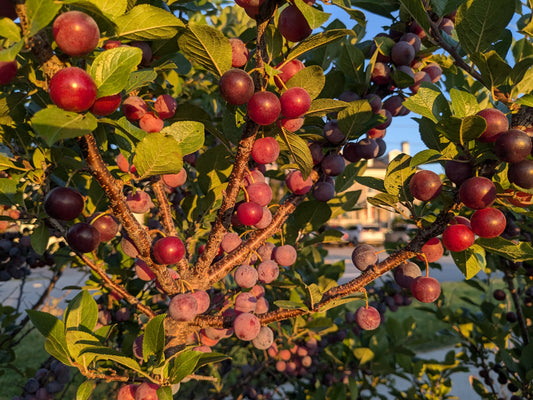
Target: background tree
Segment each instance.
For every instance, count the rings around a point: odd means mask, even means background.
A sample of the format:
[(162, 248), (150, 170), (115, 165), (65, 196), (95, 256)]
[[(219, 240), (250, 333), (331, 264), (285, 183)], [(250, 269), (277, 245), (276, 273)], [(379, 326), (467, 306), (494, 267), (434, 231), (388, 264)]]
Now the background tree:
[[(78, 388), (76, 398), (87, 399), (98, 381), (116, 383), (117, 399), (169, 399), (180, 389), (180, 396), (219, 398), (245, 387), (250, 397), (267, 397), (279, 382), (261, 371), (289, 378), (293, 386), (304, 388), (295, 395), (336, 398), (376, 396), (376, 385), (396, 368), (399, 375), (416, 377), (413, 387), (403, 394), (391, 387), (395, 397), (444, 398), (449, 391), (449, 375), (462, 368), (451, 357), (436, 375), (429, 363), (412, 359), (414, 353), (402, 344), (412, 327), (391, 322), (373, 333), (383, 323), (383, 301), (393, 308), (408, 302), (409, 293), (423, 304), (438, 301), (441, 307), (428, 309), (457, 328), (452, 330), (466, 349), (462, 361), (483, 368), (472, 387), (485, 398), (499, 398), (502, 388), (520, 398), (533, 398), (531, 353), (531, 261), (533, 257), (529, 224), (533, 175), (531, 152), (531, 5), (498, 0), (333, 2), (329, 4), (238, 1), (237, 5), (166, 1), (70, 1), (61, 3), (45, 0), (2, 2), (0, 67), (2, 148), (0, 181), (4, 213), (3, 280), (24, 277), (29, 268), (49, 264), (56, 272), (52, 284), (64, 268), (88, 267), (93, 275), (59, 319), (35, 308), (27, 313), (34, 326), (46, 337), (45, 348), (55, 358), (25, 383), (21, 398), (53, 398), (69, 380), (67, 366), (74, 367), (87, 378)], [(356, 207), (360, 192), (350, 189), (355, 181), (381, 192), (367, 201), (396, 213), (419, 228), (411, 241), (380, 259), (375, 248), (362, 243), (354, 248), (352, 262), (363, 274), (338, 286), (345, 264), (326, 265), (320, 243), (341, 238), (338, 231), (322, 228), (330, 219)], [(438, 281), (429, 276), (429, 264), (438, 261), (447, 250), (468, 280), (481, 271), (504, 271), (506, 290), (493, 296), (497, 302), (511, 296), (513, 312), (484, 297), (476, 315), (447, 307)], [(384, 180), (362, 176), (368, 160), (385, 154), (385, 133), (393, 118), (415, 112), (421, 139), (429, 149), (412, 156), (401, 153), (388, 166)], [(25, 333), (27, 318), (16, 326), (14, 309), (5, 308), (2, 347), (8, 349)], [(367, 12), (392, 19), (386, 33), (364, 40)], [(336, 19), (328, 25), (327, 6), (346, 12), (354, 22), (351, 29)], [(373, 281), (394, 269), (395, 284), (381, 289), (370, 289)], [(446, 172), (444, 176), (418, 167), (431, 163), (441, 163)], [(211, 383), (180, 388), (180, 382), (206, 380)], [(249, 373), (229, 369), (247, 361)], [(348, 333), (339, 318), (345, 314), (345, 323), (357, 326)], [(471, 283), (482, 292), (490, 290), (479, 283)], [(316, 366), (327, 359), (331, 369)], [(496, 371), (499, 387), (488, 370)], [(336, 338), (324, 340), (334, 330)]]

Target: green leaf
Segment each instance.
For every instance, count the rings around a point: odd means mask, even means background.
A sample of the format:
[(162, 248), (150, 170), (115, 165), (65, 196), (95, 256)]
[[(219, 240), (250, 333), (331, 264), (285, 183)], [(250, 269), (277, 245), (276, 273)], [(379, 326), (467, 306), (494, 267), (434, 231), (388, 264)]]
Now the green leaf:
[(317, 284), (314, 283), (306, 287), (307, 290), (309, 295), (310, 303), (310, 308), (313, 309), (316, 303), (317, 304), (322, 298), (322, 294)]
[(146, 4), (141, 4), (134, 7), (127, 13), (114, 19), (118, 29), (118, 35), (121, 39), (138, 40), (148, 40), (169, 39), (176, 35), (179, 27), (184, 27), (183, 22), (171, 13), (160, 8)]
[(169, 380), (171, 384), (175, 384), (180, 382), (186, 377), (194, 372), (196, 368), (198, 361), (203, 353), (195, 351), (187, 351), (183, 352), (173, 359), (172, 364), (170, 368), (169, 375)]
[(227, 356), (223, 354), (215, 352), (211, 352), (213, 353), (202, 353), (198, 362), (196, 366), (196, 370), (206, 365), (223, 361), (230, 358), (230, 357)]
[(355, 356), (358, 360), (359, 359), (360, 364), (363, 364), (367, 362), (372, 360), (374, 357), (374, 352), (369, 348), (363, 347), (359, 347), (353, 350), (354, 357)]
[(69, 354), (65, 335), (65, 327), (62, 321), (52, 315), (45, 312), (31, 310), (27, 310), (27, 313), (32, 323), (37, 329), (47, 340), (45, 347), (48, 352), (53, 355), (66, 365), (71, 365), (68, 354)]
[(191, 154), (203, 147), (205, 138), (205, 129), (203, 124), (195, 121), (178, 121), (169, 126), (164, 128), (161, 132), (173, 137), (179, 144), (183, 155)]
[(427, 149), (418, 153), (412, 157), (410, 164), (411, 167), (416, 167), (420, 165), (437, 161), (442, 159), (446, 159), (439, 151), (432, 149)]
[(141, 70), (133, 71), (130, 75), (127, 83), (124, 89), (127, 94), (135, 90), (146, 86), (154, 81), (158, 76), (156, 72), (152, 69), (148, 70)]
[(158, 400), (172, 400), (173, 398), (172, 392), (172, 388), (169, 386), (162, 386), (157, 389), (157, 396)]
[(307, 52), (328, 44), (330, 44), (347, 36), (355, 36), (355, 32), (353, 30), (341, 29), (333, 29), (313, 35), (308, 38), (302, 41), (292, 49), (285, 59), (285, 63), (293, 59), (298, 58)]
[(345, 43), (342, 47), (337, 63), (338, 67), (343, 74), (359, 82), (364, 82), (364, 75), (365, 57), (362, 51), (358, 48), (350, 44)]
[(216, 75), (221, 77), (224, 72), (231, 69), (232, 57), (232, 53), (230, 41), (220, 30), (207, 25), (202, 25), (189, 23), (186, 30), (178, 37), (178, 44), (180, 49), (191, 62), (197, 64)]
[(416, 172), (416, 168), (411, 167), (411, 157), (405, 153), (400, 153), (389, 163), (384, 181), (384, 186), (388, 194), (402, 197), (405, 199), (411, 199), (412, 197), (408, 188), (407, 179)]
[(113, 19), (122, 15), (127, 11), (128, 4), (128, 0), (90, 0), (92, 4), (98, 7), (101, 12), (108, 17)]
[(450, 159), (454, 158), (458, 153), (457, 146), (443, 135), (439, 134), (436, 128), (436, 124), (433, 122), (426, 118), (422, 118), (419, 122), (419, 130), (421, 138), (424, 143), (428, 148), (436, 150), (440, 152), (444, 156)]
[(104, 347), (100, 346), (90, 346), (84, 345), (83, 352), (82, 354), (94, 357), (94, 360), (107, 360), (116, 362), (124, 366), (144, 375), (144, 373), (141, 368), (137, 361), (132, 358), (126, 356), (120, 352), (111, 348)]
[(367, 176), (355, 176), (355, 181), (360, 184), (376, 190), (382, 192), (386, 192), (386, 190), (384, 184), (384, 180), (379, 178)]
[(298, 87), (304, 88), (308, 93), (310, 95), (311, 99), (315, 99), (321, 92), (324, 86), (325, 82), (325, 77), (324, 72), (320, 66), (315, 65), (307, 67), (299, 71), (292, 77), (286, 83), (287, 88)]
[(316, 99), (312, 101), (311, 106), (309, 110), (306, 114), (306, 117), (312, 117), (314, 116), (319, 117), (324, 116), (329, 113), (336, 112), (340, 111), (347, 107), (349, 103), (337, 100), (329, 99), (324, 99)]
[(146, 326), (143, 341), (143, 357), (145, 362), (149, 360), (150, 356), (154, 355), (158, 361), (163, 354), (165, 342), (165, 338), (164, 321), (166, 314), (161, 314), (151, 319)]
[(400, 200), (399, 201), (399, 196), (392, 195), (387, 193), (378, 193), (378, 194), (372, 197), (367, 198), (367, 201), (371, 204), (375, 206), (383, 206), (395, 208), (395, 206)]
[(27, 35), (30, 37), (35, 35), (52, 21), (62, 6), (61, 4), (56, 2), (53, 0), (28, 0), (25, 2), (29, 28)]
[(294, 3), (297, 7), (302, 13), (307, 21), (309, 25), (312, 29), (320, 28), (327, 21), (331, 15), (330, 13), (326, 13), (317, 9), (306, 3), (302, 0), (295, 0)]
[(507, 259), (518, 262), (529, 261), (533, 260), (533, 247), (531, 243), (527, 242), (519, 242), (517, 245), (515, 242), (499, 237), (490, 239), (484, 238), (478, 238), (476, 241), (477, 244), (484, 248), (487, 252), (499, 255)]
[(17, 185), (18, 182), (13, 179), (7, 178), (0, 178), (0, 204), (6, 204), (17, 205), (19, 202), (18, 198), (20, 197), (20, 192), (18, 192)]
[(366, 100), (355, 100), (357, 101), (350, 102), (347, 107), (338, 113), (338, 125), (344, 135), (345, 135), (351, 139), (356, 139), (370, 128), (368, 123), (374, 115), (370, 103)]
[(445, 98), (440, 91), (433, 85), (423, 86), (427, 84), (423, 83), (416, 94), (407, 98), (403, 103), (406, 108), (431, 120), (436, 123), (444, 116), (448, 116), (450, 112), (448, 104)]
[(116, 94), (122, 91), (126, 86), (130, 77), (130, 73), (136, 70), (142, 58), (142, 52), (139, 48), (127, 46), (122, 46), (102, 52), (96, 57), (88, 71), (93, 78), (98, 88), (98, 97), (102, 97)]
[(468, 116), (473, 115), (480, 111), (480, 107), (476, 97), (469, 93), (465, 91), (452, 88), (449, 93), (450, 95), (452, 109), (455, 117), (462, 118)]
[(485, 268), (486, 265), (485, 252), (484, 248), (477, 244), (474, 244), (469, 248), (464, 251), (460, 252), (451, 252), (452, 257), (455, 263), (460, 270), (465, 275), (466, 279), (470, 279), (476, 275), (480, 270)]
[(97, 383), (93, 380), (87, 380), (81, 384), (78, 388), (76, 395), (76, 400), (88, 400), (90, 397)]
[(284, 151), (288, 150), (294, 159), (300, 170), (304, 179), (307, 179), (313, 167), (313, 163), (312, 156), (306, 141), (297, 135), (284, 129), (282, 129), (281, 137), (285, 146), (280, 146), (280, 150)]
[(63, 319), (67, 330), (72, 329), (81, 330), (84, 328), (90, 331), (94, 331), (98, 317), (98, 307), (95, 301), (87, 290), (83, 290), (70, 301), (65, 311)]
[(499, 54), (493, 50), (487, 53), (475, 53), (470, 56), (472, 60), (479, 68), (484, 84), (490, 88), (499, 86), (507, 83), (509, 77), (513, 69), (503, 60)]
[(20, 40), (9, 47), (5, 49), (0, 50), (0, 61), (10, 62), (16, 59), (16, 57), (24, 46), (24, 40)]
[(405, 8), (413, 18), (423, 29), (427, 33), (429, 32), (430, 28), (429, 18), (426, 11), (422, 0), (400, 0), (400, 2)]
[(347, 190), (352, 186), (353, 186), (354, 180), (356, 176), (360, 175), (364, 167), (364, 163), (348, 163), (345, 168), (342, 174), (335, 178), (335, 192), (339, 193), (343, 192)]
[(276, 300), (278, 301), (274, 301), (274, 304), (280, 308), (285, 309), (298, 309), (307, 311), (309, 310), (307, 306), (305, 304), (297, 302), (286, 300)]
[(364, 296), (360, 295), (355, 295), (351, 296), (348, 296), (335, 300), (328, 302), (323, 306), (319, 307), (320, 312), (324, 312), (330, 309), (355, 301), (359, 300), (364, 299)]
[(85, 349), (89, 346), (101, 347), (101, 343), (98, 337), (91, 332), (71, 329), (72, 330), (66, 330), (65, 336), (66, 336), (67, 347), (70, 355), (75, 361), (83, 365), (89, 365), (95, 358), (94, 354), (86, 353)]
[(317, 230), (325, 224), (331, 218), (331, 211), (329, 207), (326, 203), (314, 200), (301, 203), (296, 209), (293, 214), (297, 227), (304, 229), (309, 223), (313, 230)]
[(178, 173), (183, 167), (183, 160), (180, 145), (173, 137), (164, 135), (166, 134), (159, 132), (149, 134), (137, 145), (133, 162), (141, 179), (151, 176), (157, 175)]
[(0, 36), (8, 39), (12, 42), (18, 42), (21, 38), (20, 33), (20, 29), (16, 23), (9, 18), (0, 18)]
[(463, 144), (479, 137), (486, 128), (486, 122), (484, 118), (476, 115), (471, 115), (461, 119), (454, 117), (450, 117), (440, 121), (436, 127), (437, 131), (443, 134), (447, 138), (453, 142)]
[(30, 242), (32, 247), (35, 252), (41, 255), (45, 252), (48, 246), (50, 235), (49, 230), (45, 223), (41, 223), (34, 230), (31, 236)]
[(66, 111), (54, 106), (52, 106), (39, 111), (32, 117), (31, 122), (33, 128), (39, 135), (43, 137), (46, 142), (49, 146), (62, 139), (75, 138), (83, 136), (90, 133), (96, 129), (98, 121), (91, 113), (83, 114)]
[(460, 6), (457, 12), (455, 27), (459, 40), (463, 49), (470, 55), (487, 50), (493, 42), (498, 40), (513, 17), (515, 9), (515, 3), (505, 0), (468, 0)]
[(353, 191), (345, 192), (337, 196), (328, 202), (328, 206), (329, 205), (332, 211), (332, 218), (334, 218), (345, 213), (345, 212), (352, 211), (357, 208), (357, 203), (361, 195), (361, 190)]

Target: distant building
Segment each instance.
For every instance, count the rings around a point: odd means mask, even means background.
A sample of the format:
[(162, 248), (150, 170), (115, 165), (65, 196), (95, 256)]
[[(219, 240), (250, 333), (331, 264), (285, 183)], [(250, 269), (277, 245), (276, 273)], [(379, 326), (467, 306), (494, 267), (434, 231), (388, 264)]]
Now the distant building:
[[(355, 210), (343, 214), (330, 221), (333, 226), (352, 227), (359, 224), (364, 225), (378, 225), (384, 227), (390, 227), (392, 220), (398, 215), (385, 209), (373, 206), (367, 202), (367, 198), (377, 195), (379, 192), (373, 189), (355, 182), (347, 191), (361, 190), (361, 194)], [(392, 150), (384, 157), (377, 159), (371, 159), (367, 161), (367, 167), (363, 176), (373, 177), (375, 178), (384, 179), (388, 165), (399, 153), (409, 154), (410, 151), (408, 142), (402, 142), (402, 150)]]

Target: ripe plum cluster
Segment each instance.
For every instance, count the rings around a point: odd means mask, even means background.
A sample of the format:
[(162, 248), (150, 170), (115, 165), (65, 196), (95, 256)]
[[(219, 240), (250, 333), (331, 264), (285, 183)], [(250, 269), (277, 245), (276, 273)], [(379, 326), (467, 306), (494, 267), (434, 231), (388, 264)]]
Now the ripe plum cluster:
[(24, 385), (22, 395), (13, 397), (11, 400), (50, 400), (55, 398), (59, 393), (63, 391), (66, 385), (71, 380), (70, 368), (57, 360), (50, 357), (44, 364), (44, 365), (35, 372), (34, 376), (28, 379)]

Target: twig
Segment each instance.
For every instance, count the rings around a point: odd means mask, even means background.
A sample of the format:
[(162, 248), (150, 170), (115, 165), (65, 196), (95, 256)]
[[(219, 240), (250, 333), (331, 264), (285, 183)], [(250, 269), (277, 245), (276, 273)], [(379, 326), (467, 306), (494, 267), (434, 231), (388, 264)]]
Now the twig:
[(517, 290), (514, 284), (514, 279), (512, 274), (506, 271), (504, 278), (512, 298), (519, 324), (520, 330), (524, 344), (525, 345), (529, 345), (529, 338), (528, 329), (525, 316), (522, 307), (520, 298)]

